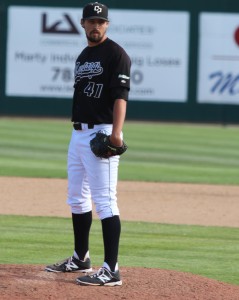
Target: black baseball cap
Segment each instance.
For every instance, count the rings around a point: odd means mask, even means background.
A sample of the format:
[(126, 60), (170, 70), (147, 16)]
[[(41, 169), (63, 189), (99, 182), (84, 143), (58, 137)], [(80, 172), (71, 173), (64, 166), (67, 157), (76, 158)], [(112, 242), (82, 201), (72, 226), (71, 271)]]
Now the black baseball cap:
[(82, 19), (102, 19), (108, 21), (108, 7), (103, 4), (97, 2), (93, 2), (85, 5), (83, 9), (83, 14)]

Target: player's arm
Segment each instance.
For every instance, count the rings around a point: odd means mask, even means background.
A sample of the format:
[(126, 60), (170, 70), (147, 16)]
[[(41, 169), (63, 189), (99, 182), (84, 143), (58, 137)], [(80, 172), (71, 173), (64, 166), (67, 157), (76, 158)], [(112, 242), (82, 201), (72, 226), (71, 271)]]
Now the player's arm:
[(112, 99), (117, 99), (114, 101), (113, 114), (113, 126), (112, 133), (110, 137), (110, 142), (116, 146), (122, 146), (123, 142), (121, 136), (126, 114), (126, 110), (129, 93), (130, 87), (130, 72), (131, 62), (129, 56), (125, 52), (121, 52), (119, 56), (118, 56), (114, 65), (117, 66), (113, 75), (111, 94)]
[(110, 137), (110, 141), (113, 145), (117, 146), (121, 146), (122, 145), (122, 141), (121, 134), (123, 127), (125, 119), (126, 113), (127, 101), (123, 99), (116, 99), (114, 104), (113, 113), (113, 126), (112, 133)]

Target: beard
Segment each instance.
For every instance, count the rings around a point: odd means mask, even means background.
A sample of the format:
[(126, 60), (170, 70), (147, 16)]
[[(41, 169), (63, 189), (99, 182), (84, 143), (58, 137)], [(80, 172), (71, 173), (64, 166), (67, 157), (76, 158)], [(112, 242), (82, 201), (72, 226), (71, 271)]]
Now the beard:
[(88, 40), (89, 41), (93, 43), (97, 43), (101, 42), (104, 36), (105, 35), (96, 34), (98, 35), (96, 35), (92, 33), (93, 34), (86, 35), (86, 36)]

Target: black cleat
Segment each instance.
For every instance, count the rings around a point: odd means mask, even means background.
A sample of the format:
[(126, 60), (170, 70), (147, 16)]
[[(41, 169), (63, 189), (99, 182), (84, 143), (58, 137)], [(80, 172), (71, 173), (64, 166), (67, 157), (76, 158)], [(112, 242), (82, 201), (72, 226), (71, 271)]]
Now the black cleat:
[(90, 259), (88, 258), (85, 259), (85, 261), (82, 261), (77, 259), (73, 256), (72, 256), (60, 262), (56, 263), (55, 264), (46, 266), (45, 270), (51, 272), (81, 272), (85, 273), (90, 272), (92, 271)]
[(120, 274), (119, 271), (112, 272), (107, 269), (103, 267), (101, 268), (100, 268), (98, 272), (94, 274), (81, 277), (77, 278), (76, 280), (78, 284), (85, 286), (121, 286), (122, 284), (122, 282), (120, 278)]

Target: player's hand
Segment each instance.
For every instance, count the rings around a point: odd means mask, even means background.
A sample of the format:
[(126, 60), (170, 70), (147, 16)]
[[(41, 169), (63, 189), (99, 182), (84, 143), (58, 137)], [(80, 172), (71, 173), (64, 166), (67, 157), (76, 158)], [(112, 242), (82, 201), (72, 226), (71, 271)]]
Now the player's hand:
[(123, 144), (123, 142), (120, 136), (118, 136), (111, 134), (109, 137), (110, 142), (113, 146), (114, 145), (118, 147), (121, 147)]
[(90, 142), (90, 146), (92, 151), (95, 155), (96, 156), (102, 158), (108, 158), (112, 156), (121, 155), (126, 151), (128, 147), (127, 146), (121, 138), (112, 139), (115, 140), (113, 141), (120, 144), (120, 146), (118, 146), (112, 143), (110, 139), (110, 136), (100, 131), (96, 133), (95, 132), (95, 136)]

